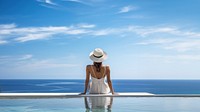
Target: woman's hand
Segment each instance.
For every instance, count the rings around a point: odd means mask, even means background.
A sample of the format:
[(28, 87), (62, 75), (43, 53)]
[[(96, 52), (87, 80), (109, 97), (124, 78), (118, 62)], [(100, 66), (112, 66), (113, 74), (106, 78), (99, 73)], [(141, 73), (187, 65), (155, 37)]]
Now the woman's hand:
[(112, 95), (120, 95), (118, 93), (114, 92), (113, 91)]
[(83, 95), (87, 93), (85, 92), (81, 93), (78, 95)]

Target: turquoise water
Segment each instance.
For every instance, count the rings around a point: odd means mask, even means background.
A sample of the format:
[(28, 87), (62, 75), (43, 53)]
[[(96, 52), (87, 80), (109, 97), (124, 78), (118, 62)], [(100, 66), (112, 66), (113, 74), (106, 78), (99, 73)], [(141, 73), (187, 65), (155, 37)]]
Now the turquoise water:
[[(87, 98), (74, 98), (52, 99), (1, 99), (0, 102), (0, 111), (3, 112), (56, 112), (108, 112), (199, 112), (200, 110), (200, 98), (198, 97), (186, 97), (188, 98), (180, 97), (128, 97), (114, 97), (113, 99), (109, 97), (108, 96), (106, 101), (104, 97), (98, 97), (93, 99)], [(92, 100), (94, 100), (97, 102), (92, 102)]]

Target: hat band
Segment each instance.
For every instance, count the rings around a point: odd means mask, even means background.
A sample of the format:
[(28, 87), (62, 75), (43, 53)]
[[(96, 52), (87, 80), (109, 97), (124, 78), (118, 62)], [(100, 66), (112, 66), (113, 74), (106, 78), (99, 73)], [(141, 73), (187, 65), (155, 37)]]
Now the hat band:
[(96, 58), (100, 58), (104, 56), (103, 55), (99, 56), (95, 56), (94, 54), (92, 55)]

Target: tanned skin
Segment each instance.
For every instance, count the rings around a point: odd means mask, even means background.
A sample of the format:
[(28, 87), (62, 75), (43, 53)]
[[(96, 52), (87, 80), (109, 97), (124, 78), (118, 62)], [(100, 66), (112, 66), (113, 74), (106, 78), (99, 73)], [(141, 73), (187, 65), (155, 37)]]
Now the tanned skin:
[[(93, 65), (87, 65), (86, 68), (86, 72), (85, 87), (84, 92), (80, 94), (86, 94), (87, 90), (88, 90), (88, 86), (90, 78), (90, 75), (95, 78), (99, 79), (105, 77), (107, 78), (107, 82), (112, 94), (114, 94), (114, 90), (112, 84), (110, 73), (110, 67), (108, 66), (106, 66), (106, 71), (105, 75), (103, 74), (105, 70), (103, 65), (102, 67), (101, 65), (101, 72), (97, 72), (96, 69), (97, 68)], [(92, 71), (91, 67), (92, 67), (94, 71)], [(96, 73), (93, 73), (94, 72)]]

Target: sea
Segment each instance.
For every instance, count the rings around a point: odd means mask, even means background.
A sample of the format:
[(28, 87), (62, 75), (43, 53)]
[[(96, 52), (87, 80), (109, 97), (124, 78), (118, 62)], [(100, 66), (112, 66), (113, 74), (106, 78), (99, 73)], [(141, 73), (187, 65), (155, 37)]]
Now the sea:
[[(200, 97), (74, 97), (70, 98), (65, 98), (4, 98), (0, 99), (0, 112), (200, 112)], [(116, 92), (146, 92), (156, 94), (200, 94), (200, 80), (112, 80), (113, 86)], [(40, 79), (20, 79), (14, 80), (2, 79), (0, 82), (0, 92), (3, 93), (50, 93), (55, 93), (60, 92), (65, 93), (75, 92), (79, 93), (83, 92), (84, 88), (84, 80), (70, 79), (71, 80), (65, 79), (60, 80), (44, 79), (46, 80)]]
[[(49, 93), (57, 93), (62, 92), (73, 93), (77, 92), (79, 93), (83, 92), (84, 88), (84, 80), (78, 79), (54, 79), (56, 80), (50, 79), (3, 79), (1, 80), (0, 81), (0, 92), (3, 93), (42, 93), (40, 92)], [(115, 92), (146, 92), (156, 94), (200, 94), (200, 80), (112, 80), (113, 86)]]

